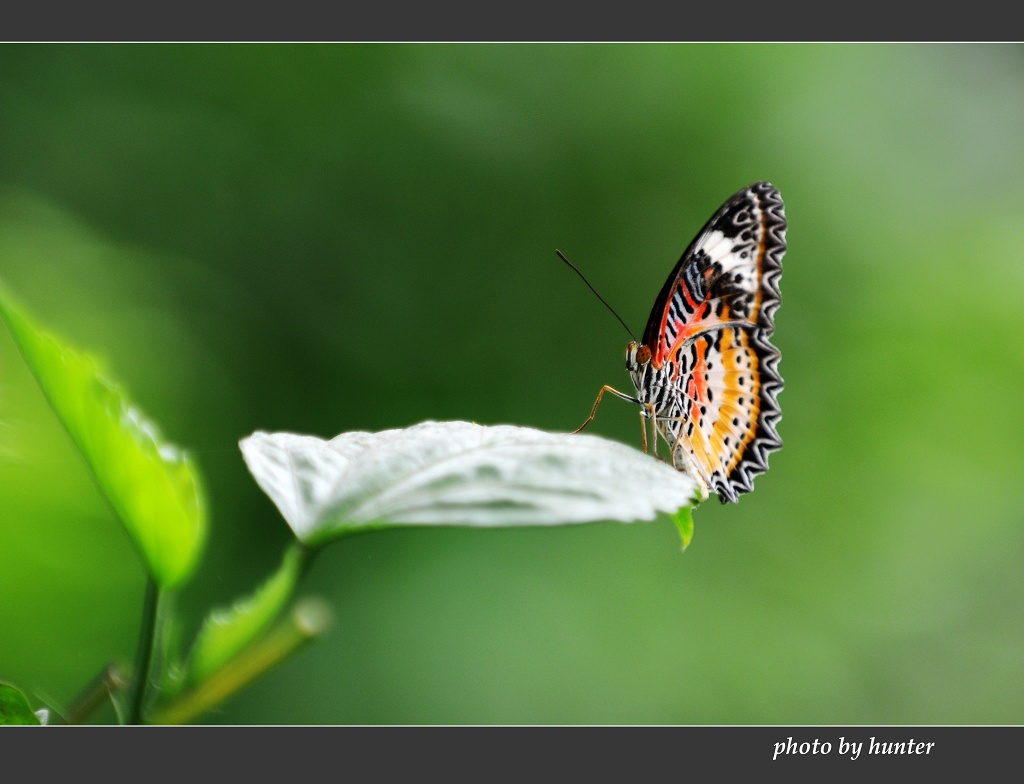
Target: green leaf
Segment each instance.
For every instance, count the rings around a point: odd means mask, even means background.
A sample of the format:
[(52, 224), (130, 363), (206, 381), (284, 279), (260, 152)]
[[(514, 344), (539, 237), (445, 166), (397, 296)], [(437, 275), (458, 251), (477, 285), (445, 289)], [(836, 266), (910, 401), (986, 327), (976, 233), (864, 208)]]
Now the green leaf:
[(354, 531), (401, 525), (541, 526), (602, 521), (630, 522), (653, 519), (660, 513), (671, 513), (702, 500), (699, 485), (689, 476), (633, 448), (595, 436), (547, 432), (514, 426), (485, 426), (460, 421), (423, 423), (403, 430), (344, 433), (330, 441), (288, 433), (255, 433), (239, 442), (244, 458), (256, 481), (277, 506), (299, 540), (311, 546)]
[(331, 624), (332, 612), (325, 602), (314, 597), (309, 597), (298, 602), (288, 615), (209, 676), (156, 711), (147, 718), (147, 724), (180, 724), (191, 720), (242, 689), (259, 676), (297, 652), (300, 648), (325, 632)]
[(277, 571), (249, 597), (239, 601), (229, 608), (217, 608), (210, 613), (200, 629), (190, 655), (187, 670), (187, 681), (192, 684), (202, 681), (232, 659), (271, 624), (279, 614), (293, 593), (300, 572), (303, 552), (301, 548), (294, 545), (287, 550)]
[(0, 725), (41, 725), (40, 717), (31, 709), (25, 696), (16, 688), (8, 684), (0, 683)]
[(99, 486), (139, 550), (155, 582), (163, 588), (178, 586), (192, 573), (205, 542), (206, 524), (197, 471), (186, 453), (162, 440), (155, 427), (100, 370), (96, 361), (41, 330), (0, 285), (0, 313), (43, 392), (91, 470)]
[(671, 515), (672, 518), (681, 536), (682, 550), (686, 550), (693, 536), (693, 527), (692, 516), (690, 507), (683, 507)]

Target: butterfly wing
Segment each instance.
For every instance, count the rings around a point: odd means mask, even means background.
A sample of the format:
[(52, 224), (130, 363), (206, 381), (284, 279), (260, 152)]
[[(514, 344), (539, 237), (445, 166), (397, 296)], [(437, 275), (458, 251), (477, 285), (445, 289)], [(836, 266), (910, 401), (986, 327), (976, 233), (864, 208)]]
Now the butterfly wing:
[(757, 182), (738, 192), (717, 211), (683, 254), (654, 304), (642, 342), (651, 349), (654, 369), (668, 369), (673, 393), (657, 418), (659, 430), (673, 449), (673, 463), (702, 477), (722, 501), (736, 501), (739, 493), (751, 491), (753, 477), (767, 470), (767, 454), (782, 447), (776, 428), (781, 416), (777, 396), (784, 385), (778, 371), (779, 353), (770, 341), (780, 297), (781, 260), (786, 248), (784, 207), (779, 191), (767, 182)]

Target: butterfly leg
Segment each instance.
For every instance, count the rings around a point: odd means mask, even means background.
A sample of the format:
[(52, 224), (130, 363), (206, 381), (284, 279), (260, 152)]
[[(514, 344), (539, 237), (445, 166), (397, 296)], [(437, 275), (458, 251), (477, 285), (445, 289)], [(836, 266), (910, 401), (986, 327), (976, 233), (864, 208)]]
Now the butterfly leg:
[[(608, 385), (604, 385), (600, 389), (589, 416), (573, 433), (580, 433), (594, 419), (596, 411), (604, 393), (609, 392), (622, 399), (631, 402), (639, 404), (640, 402), (634, 397), (621, 392)], [(645, 444), (646, 442), (646, 433), (645, 435)]]
[(672, 465), (676, 468), (676, 456), (678, 448), (684, 437), (685, 420), (681, 417), (666, 417), (667, 421), (677, 422), (679, 426), (676, 434), (671, 443), (666, 439), (666, 443), (670, 448)]
[(679, 427), (678, 432), (671, 446), (672, 463), (675, 468), (675, 457), (678, 447), (682, 440), (685, 424), (681, 418), (675, 418), (679, 423)]
[(654, 458), (658, 458), (657, 449), (658, 433), (656, 423), (656, 412), (653, 404), (645, 403), (640, 413), (642, 429), (642, 447), (644, 454), (648, 451), (647, 428), (646, 423), (649, 419), (652, 423), (652, 431), (653, 445), (652, 450)]

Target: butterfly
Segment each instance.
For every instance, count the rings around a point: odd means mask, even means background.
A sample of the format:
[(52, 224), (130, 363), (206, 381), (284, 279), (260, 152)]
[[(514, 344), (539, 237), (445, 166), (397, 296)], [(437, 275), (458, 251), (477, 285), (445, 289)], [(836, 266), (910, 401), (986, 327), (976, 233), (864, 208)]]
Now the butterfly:
[(647, 422), (651, 421), (655, 456), (659, 437), (668, 445), (673, 466), (694, 478), (702, 489), (702, 498), (715, 491), (722, 503), (737, 501), (739, 494), (753, 490), (753, 478), (768, 469), (768, 455), (783, 446), (776, 429), (781, 416), (777, 398), (784, 384), (778, 370), (780, 352), (770, 341), (774, 328), (774, 314), (780, 304), (781, 261), (786, 249), (786, 221), (780, 192), (767, 182), (757, 182), (741, 190), (721, 206), (686, 249), (654, 302), (641, 343), (630, 342), (626, 349), (626, 365), (635, 389), (635, 397), (603, 385), (583, 429), (592, 419), (605, 391), (640, 405), (644, 452), (647, 448)]

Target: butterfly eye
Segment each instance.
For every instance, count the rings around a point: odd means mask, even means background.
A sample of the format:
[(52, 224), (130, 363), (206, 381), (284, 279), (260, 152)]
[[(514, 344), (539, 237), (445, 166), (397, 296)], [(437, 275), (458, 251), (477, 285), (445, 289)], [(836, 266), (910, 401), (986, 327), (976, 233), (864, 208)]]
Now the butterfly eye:
[(641, 345), (637, 350), (636, 355), (636, 359), (639, 364), (647, 364), (650, 360), (652, 355), (649, 347), (645, 345)]

